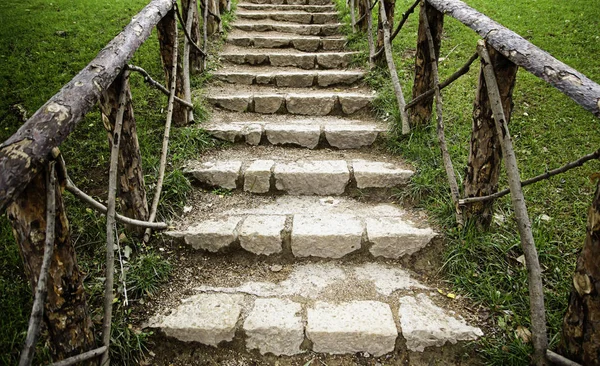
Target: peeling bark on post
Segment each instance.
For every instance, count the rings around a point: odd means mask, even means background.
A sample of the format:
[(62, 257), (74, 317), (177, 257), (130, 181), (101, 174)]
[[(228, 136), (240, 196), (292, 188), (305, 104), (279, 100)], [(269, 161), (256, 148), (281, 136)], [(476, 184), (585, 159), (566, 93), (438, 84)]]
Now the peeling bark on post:
[(209, 15), (206, 22), (207, 28), (207, 35), (210, 36), (221, 30), (220, 29), (220, 18), (219, 4), (219, 0), (203, 0), (204, 4), (208, 6), (207, 7)]
[[(94, 345), (94, 337), (83, 285), (83, 275), (79, 270), (73, 245), (70, 238), (69, 225), (65, 210), (62, 194), (66, 181), (59, 173), (55, 196), (56, 213), (54, 249), (49, 271), (47, 286), (48, 290), (45, 306), (43, 320), (47, 327), (50, 349), (54, 360), (64, 359), (92, 349)], [(30, 181), (23, 191), (7, 208), (7, 216), (11, 223), (16, 241), (32, 288), (36, 287), (43, 257), (46, 232), (46, 176), (49, 172), (45, 169)]]
[[(121, 211), (125, 216), (142, 221), (146, 221), (149, 215), (140, 149), (138, 139), (128, 79), (125, 83), (126, 102), (121, 137), (118, 166), (119, 174), (118, 192), (122, 207)], [(101, 95), (100, 106), (104, 125), (108, 133), (109, 146), (112, 146), (112, 137), (119, 105), (119, 97), (122, 87), (121, 76)], [(128, 229), (143, 233), (143, 228), (128, 225)]]
[(367, 12), (371, 11), (370, 8), (371, 5), (365, 0), (358, 0), (357, 5), (358, 15), (357, 13), (356, 17), (358, 20), (355, 25), (356, 26), (354, 27), (363, 32), (367, 31), (368, 27), (366, 16)]
[[(192, 19), (191, 32), (189, 32), (192, 40), (195, 44), (199, 44), (200, 37), (199, 20), (199, 16), (198, 9), (197, 0), (182, 0), (182, 15), (183, 19), (188, 19), (188, 15), (189, 9), (193, 9)], [(203, 71), (203, 57), (201, 53), (194, 47), (190, 47), (190, 64), (192, 73), (199, 73)]]
[[(420, 15), (418, 30), (417, 47), (415, 58), (415, 74), (412, 92), (413, 99), (426, 92), (430, 89), (434, 89), (434, 83), (431, 63), (436, 61), (430, 58), (428, 43), (424, 20)], [(425, 1), (421, 5), (425, 10), (434, 42), (434, 46), (437, 58), (439, 58), (439, 52), (443, 27), (443, 14), (432, 7)], [(409, 115), (412, 127), (428, 124), (431, 118), (433, 102), (433, 96), (425, 98), (418, 103), (410, 110)]]
[[(161, 56), (163, 67), (165, 73), (166, 85), (170, 85), (173, 56), (172, 58), (175, 35), (175, 25), (177, 21), (176, 17), (175, 10), (170, 10), (165, 16), (157, 25)], [(186, 107), (178, 103), (174, 106), (173, 117), (173, 121), (176, 126), (184, 126), (188, 124), (188, 112)], [(185, 100), (182, 64), (182, 57), (178, 57), (177, 68), (178, 71), (176, 77), (176, 96)]]
[[(476, 98), (474, 104), (472, 130), (470, 149), (467, 171), (464, 181), (465, 197), (478, 197), (490, 195), (497, 192), (502, 156), (502, 152), (496, 131), (495, 124), (482, 68), (481, 67)], [(507, 125), (510, 120), (513, 107), (512, 94), (516, 80), (518, 67), (488, 45), (487, 47), (497, 79)], [(486, 201), (477, 202), (466, 205), (464, 210), (467, 219), (474, 219), (480, 227), (487, 227), (492, 223), (494, 199)]]
[[(388, 32), (389, 30), (390, 34), (393, 28), (395, 9), (395, 0), (380, 0), (379, 7), (384, 6), (387, 22), (389, 25)], [(384, 23), (380, 14), (378, 18), (377, 33), (377, 38), (376, 49), (380, 49), (384, 47), (384, 33), (383, 29)], [(385, 65), (386, 60), (381, 57), (376, 57), (375, 60), (378, 64)], [(391, 47), (391, 40), (390, 45)]]
[(563, 355), (568, 358), (586, 365), (600, 365), (600, 237), (600, 180), (598, 180), (593, 201), (589, 210), (586, 231), (586, 236), (583, 248), (578, 258), (567, 310), (563, 320), (562, 337), (560, 348)]

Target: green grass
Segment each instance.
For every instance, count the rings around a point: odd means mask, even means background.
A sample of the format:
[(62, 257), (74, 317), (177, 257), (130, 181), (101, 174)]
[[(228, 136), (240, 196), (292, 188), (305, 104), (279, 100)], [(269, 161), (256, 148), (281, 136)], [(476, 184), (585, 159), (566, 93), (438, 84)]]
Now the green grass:
[[(407, 191), (400, 193), (401, 198), (407, 198), (429, 211), (446, 236), (444, 276), (456, 291), (486, 309), (496, 330), (487, 334), (476, 346), (487, 365), (525, 365), (529, 363), (530, 345), (520, 341), (516, 335), (517, 326), (530, 327), (526, 272), (517, 259), (522, 253), (516, 225), (508, 196), (500, 199), (494, 207), (507, 221), (493, 225), (488, 232), (480, 231), (471, 225), (457, 230), (434, 127), (430, 125), (405, 137), (395, 137), (389, 141), (389, 150), (413, 162), (418, 171)], [(576, 258), (584, 240), (587, 209), (590, 205), (594, 188), (588, 177), (600, 169), (600, 164), (596, 161), (564, 174), (525, 188), (525, 194), (543, 272), (549, 335), (552, 347), (558, 343), (562, 317), (565, 311)], [(523, 70), (519, 70), (514, 96), (515, 106), (510, 127), (522, 177), (528, 178), (565, 164), (597, 149), (600, 143), (600, 125), (595, 117), (549, 85)], [(590, 61), (600, 58), (600, 37), (598, 33), (600, 10), (594, 3), (586, 0), (563, 1), (557, 0), (539, 0), (530, 2), (467, 0), (469, 4), (596, 81), (600, 82), (600, 64)], [(459, 181), (463, 180), (468, 156), (473, 104), (477, 80), (477, 65), (469, 73), (443, 91), (446, 137)], [(447, 59), (440, 63), (440, 79), (445, 79), (462, 65), (474, 51), (478, 35), (452, 18), (445, 16), (441, 55)], [(394, 55), (405, 96), (411, 98), (418, 16), (415, 12), (394, 42)], [(380, 93), (376, 106), (381, 117), (388, 118), (397, 127), (400, 121), (387, 70), (376, 69), (369, 75), (368, 82)], [(351, 47), (363, 51), (368, 50), (366, 35), (351, 35)], [(396, 22), (413, 1), (396, 1)], [(365, 53), (356, 60), (364, 66), (367, 58)], [(501, 179), (501, 187), (507, 187), (505, 175)]]
[[(99, 51), (130, 22), (131, 18), (147, 4), (149, 0), (83, 0), (74, 2), (66, 0), (33, 0), (27, 1), (5, 0), (0, 5), (0, 141), (6, 140), (22, 123), (8, 110), (12, 104), (21, 104), (31, 115), (96, 56)], [(0, 308), (4, 315), (0, 321), (0, 364), (15, 364), (25, 336), (31, 304), (31, 292), (23, 271), (21, 260), (6, 216), (2, 215), (0, 221)], [(61, 146), (71, 177), (79, 187), (102, 201), (106, 199), (109, 152), (106, 134), (97, 107), (81, 121), (75, 130)], [(65, 198), (72, 236), (81, 269), (86, 275), (85, 284), (96, 332), (100, 332), (104, 268), (105, 218), (83, 205), (67, 192)], [(167, 97), (144, 84), (142, 78), (134, 73), (130, 79), (149, 203), (155, 187), (166, 112)], [(169, 159), (157, 220), (168, 220), (182, 208), (191, 186), (181, 169), (184, 162), (217, 143), (201, 129), (197, 128), (172, 129)], [(150, 246), (144, 246), (133, 234), (122, 232), (125, 236), (121, 243), (132, 251), (125, 266), (129, 299), (133, 304), (141, 302), (168, 279), (171, 267), (168, 260)], [(146, 346), (149, 335), (131, 327), (130, 317), (131, 307), (124, 307), (122, 285), (119, 284), (113, 324), (111, 356), (113, 363), (126, 365), (138, 363)], [(129, 61), (144, 68), (157, 80), (163, 81), (163, 70), (160, 63), (158, 42), (155, 31)], [(198, 124), (208, 119), (207, 108), (198, 102), (194, 112)], [(201, 87), (209, 75), (192, 77), (193, 88)], [(44, 348), (40, 347), (37, 363), (49, 363)], [(211, 40), (211, 47), (220, 45), (221, 39)], [(225, 29), (232, 16), (224, 15)]]

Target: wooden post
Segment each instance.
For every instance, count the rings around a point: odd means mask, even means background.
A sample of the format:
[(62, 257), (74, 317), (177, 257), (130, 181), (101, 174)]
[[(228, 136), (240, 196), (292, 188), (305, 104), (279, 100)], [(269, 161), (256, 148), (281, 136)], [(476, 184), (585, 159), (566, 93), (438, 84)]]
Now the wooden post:
[[(165, 73), (166, 85), (170, 85), (171, 77), (171, 71), (173, 68), (173, 46), (176, 38), (175, 29), (177, 22), (175, 10), (171, 9), (157, 25), (161, 56), (163, 67)], [(188, 122), (188, 108), (178, 103), (174, 106), (173, 117), (173, 123), (178, 126), (185, 126)], [(176, 80), (176, 96), (185, 100), (182, 66), (182, 58), (178, 57), (177, 67)]]
[(367, 12), (371, 12), (370, 5), (366, 0), (357, 0), (358, 2), (358, 14), (354, 16), (360, 20), (358, 20), (355, 25), (355, 30), (357, 27), (360, 31), (364, 32), (367, 30), (368, 24), (367, 26), (366, 16)]
[(356, 26), (355, 7), (355, 0), (350, 0), (350, 5), (351, 20), (352, 32), (355, 33), (356, 31)]
[[(198, 45), (200, 40), (199, 17), (197, 0), (182, 0), (182, 15), (183, 19), (188, 20), (188, 15), (189, 9), (192, 9), (192, 21), (190, 34), (192, 41)], [(192, 73), (198, 73), (203, 71), (203, 57), (201, 53), (195, 48), (191, 46), (190, 53), (190, 64)]]
[[(429, 90), (434, 88), (434, 83), (431, 63), (436, 61), (431, 59), (429, 49), (425, 26), (425, 19), (420, 15), (419, 22), (417, 44), (417, 49), (415, 59), (415, 75), (412, 93), (413, 99)], [(424, 9), (434, 42), (434, 46), (436, 54), (436, 58), (439, 58), (439, 52), (443, 27), (443, 14), (424, 1), (420, 4)], [(412, 127), (428, 124), (431, 118), (433, 101), (433, 96), (425, 98), (417, 104), (410, 110), (409, 115)]]
[(203, 0), (208, 10), (209, 15), (207, 19), (207, 35), (210, 36), (216, 33), (220, 30), (220, 19), (219, 4), (218, 0)]
[[(43, 320), (46, 326), (51, 353), (54, 360), (61, 360), (91, 350), (94, 346), (94, 337), (83, 285), (83, 276), (78, 267), (75, 251), (70, 237), (69, 226), (62, 194), (66, 181), (59, 171), (57, 177), (58, 183), (55, 189), (55, 233), (53, 254), (48, 274), (46, 299)], [(7, 208), (7, 216), (11, 223), (13, 231), (24, 265), (26, 274), (33, 289), (36, 287), (44, 253), (46, 230), (46, 176), (49, 172), (45, 168), (32, 179), (22, 192)]]
[[(497, 192), (502, 156), (502, 152), (496, 131), (495, 124), (489, 98), (482, 65), (480, 71), (476, 98), (474, 104), (472, 130), (469, 158), (467, 168), (467, 173), (464, 179), (465, 197), (478, 197), (490, 195)], [(509, 123), (513, 106), (512, 99), (512, 94), (515, 84), (518, 67), (494, 49), (487, 44), (488, 51), (497, 80), (507, 125)], [(464, 207), (465, 218), (474, 220), (479, 227), (488, 227), (492, 221), (494, 200), (470, 203)]]
[[(387, 21), (388, 25), (387, 31), (391, 33), (393, 28), (395, 9), (395, 0), (380, 0), (378, 7), (384, 6)], [(383, 28), (385, 23), (381, 15), (381, 10), (379, 13), (377, 28), (377, 38), (376, 49), (384, 48), (384, 32)], [(380, 57), (374, 59), (379, 65), (385, 65), (386, 60)], [(390, 41), (390, 47), (391, 45), (391, 39)]]
[[(120, 136), (120, 146), (118, 168), (120, 177), (118, 187), (119, 196), (122, 206), (121, 210), (125, 216), (142, 221), (147, 221), (149, 214), (141, 157), (131, 96), (128, 79), (123, 83), (121, 74), (101, 96), (100, 101), (100, 106), (103, 122), (108, 134), (109, 146), (112, 146), (112, 140), (119, 104), (119, 96), (123, 88), (125, 88), (125, 110), (123, 120), (122, 132)], [(136, 226), (128, 225), (128, 229), (143, 233), (143, 228)]]
[(572, 278), (572, 286), (567, 310), (563, 320), (562, 337), (560, 347), (562, 354), (568, 358), (586, 365), (600, 365), (600, 324), (598, 320), (600, 316), (600, 180), (597, 180), (595, 192), (592, 203), (588, 211), (588, 215), (585, 241), (577, 261), (575, 272)]

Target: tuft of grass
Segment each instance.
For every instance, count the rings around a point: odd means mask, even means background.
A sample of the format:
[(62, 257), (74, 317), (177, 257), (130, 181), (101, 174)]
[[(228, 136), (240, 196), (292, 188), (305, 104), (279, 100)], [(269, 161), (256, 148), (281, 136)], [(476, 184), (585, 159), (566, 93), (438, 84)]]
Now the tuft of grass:
[[(476, 347), (487, 365), (528, 365), (531, 345), (522, 341), (516, 333), (518, 327), (530, 328), (528, 291), (526, 271), (519, 259), (522, 253), (518, 232), (509, 196), (499, 199), (495, 204), (497, 218), (488, 231), (480, 231), (469, 222), (462, 230), (456, 228), (447, 182), (432, 120), (430, 125), (416, 129), (408, 136), (392, 135), (387, 144), (388, 151), (410, 160), (418, 171), (407, 189), (397, 193), (398, 197), (427, 210), (446, 237), (445, 264), (442, 272), (455, 290), (480, 305), (494, 329), (478, 342)], [(524, 189), (535, 241), (542, 266), (549, 337), (552, 348), (559, 342), (562, 317), (566, 308), (575, 262), (584, 240), (587, 209), (591, 202), (594, 186), (587, 177), (600, 170), (600, 162), (594, 162)], [(600, 125), (595, 117), (543, 81), (523, 70), (519, 70), (513, 98), (515, 103), (510, 126), (522, 178), (526, 179), (565, 164), (595, 150), (600, 143)], [(600, 65), (588, 61), (600, 57), (600, 37), (595, 37), (600, 21), (600, 9), (588, 1), (537, 0), (533, 2), (466, 0), (469, 5), (482, 12), (596, 81), (600, 82)], [(473, 108), (478, 75), (476, 62), (471, 71), (443, 91), (446, 138), (460, 185), (464, 177), (468, 158)], [(445, 79), (461, 66), (474, 51), (478, 35), (451, 17), (445, 16), (441, 50), (440, 79)], [(413, 13), (393, 44), (395, 62), (406, 99), (410, 99), (413, 81), (418, 15)], [(387, 69), (373, 69), (366, 80), (378, 93), (375, 109), (380, 118), (388, 120), (394, 129), (401, 123)], [(350, 47), (363, 53), (356, 59), (365, 67), (368, 48), (364, 34), (350, 36)], [(396, 24), (412, 0), (396, 1)], [(349, 20), (343, 1), (337, 1), (345, 20)], [(504, 173), (499, 184), (502, 189), (507, 186)]]
[(130, 294), (136, 298), (140, 298), (147, 295), (153, 295), (159, 289), (160, 285), (168, 279), (172, 268), (171, 264), (161, 256), (152, 252), (137, 255), (129, 265), (126, 273), (128, 294)]

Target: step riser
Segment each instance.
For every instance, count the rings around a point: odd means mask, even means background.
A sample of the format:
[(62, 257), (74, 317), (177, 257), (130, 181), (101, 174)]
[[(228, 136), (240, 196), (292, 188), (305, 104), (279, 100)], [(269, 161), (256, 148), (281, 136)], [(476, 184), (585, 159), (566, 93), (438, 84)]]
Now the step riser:
[(339, 94), (317, 95), (288, 94), (288, 95), (277, 94), (273, 95), (263, 95), (215, 96), (208, 95), (206, 100), (213, 107), (235, 112), (251, 112), (263, 114), (285, 114), (315, 116), (338, 115), (351, 115), (362, 110), (370, 108), (374, 97), (367, 95), (347, 95)]
[(338, 35), (342, 24), (326, 24), (322, 25), (316, 24), (301, 25), (287, 24), (274, 24), (264, 23), (266, 24), (252, 23), (247, 24), (241, 23), (232, 23), (233, 28), (248, 32), (268, 32), (270, 31), (284, 33), (289, 33), (301, 35), (320, 36), (329, 36)]
[(279, 12), (271, 13), (252, 13), (238, 12), (236, 16), (241, 20), (267, 20), (296, 23), (305, 24), (323, 24), (338, 23), (339, 21), (337, 13), (321, 13), (313, 14), (304, 12), (290, 13)]
[(249, 124), (230, 124), (210, 127), (206, 128), (207, 132), (219, 139), (233, 143), (245, 143), (249, 145), (287, 145), (311, 149), (326, 148), (349, 149), (357, 149), (367, 146), (372, 146), (375, 142), (385, 131), (375, 126), (365, 126), (364, 130), (355, 127), (335, 126), (301, 125), (270, 125)]
[(253, 4), (260, 4), (281, 5), (331, 5), (333, 1), (329, 0), (249, 0), (246, 2)]
[(325, 51), (340, 51), (344, 49), (346, 43), (346, 39), (322, 39), (316, 38), (312, 39), (300, 38), (282, 38), (268, 37), (248, 37), (244, 36), (238, 37), (230, 37), (227, 38), (226, 42), (233, 45), (243, 47), (266, 48), (291, 48), (306, 52)]
[(313, 69), (317, 68), (326, 69), (332, 69), (345, 68), (349, 66), (352, 60), (354, 53), (330, 53), (308, 54), (299, 54), (255, 53), (249, 54), (229, 53), (225, 53), (220, 56), (226, 61), (238, 65), (265, 65), (279, 67), (297, 67), (303, 69)]
[(339, 72), (323, 73), (325, 72), (306, 73), (269, 73), (263, 74), (248, 72), (230, 72), (218, 73), (212, 75), (217, 80), (231, 84), (248, 85), (267, 85), (281, 87), (291, 87), (295, 88), (316, 87), (347, 86), (351, 86), (362, 81), (364, 77), (364, 73)]
[(259, 4), (247, 4), (238, 4), (238, 9), (243, 9), (251, 11), (300, 11), (314, 13), (321, 13), (334, 12), (336, 11), (335, 6), (331, 5), (281, 5)]

